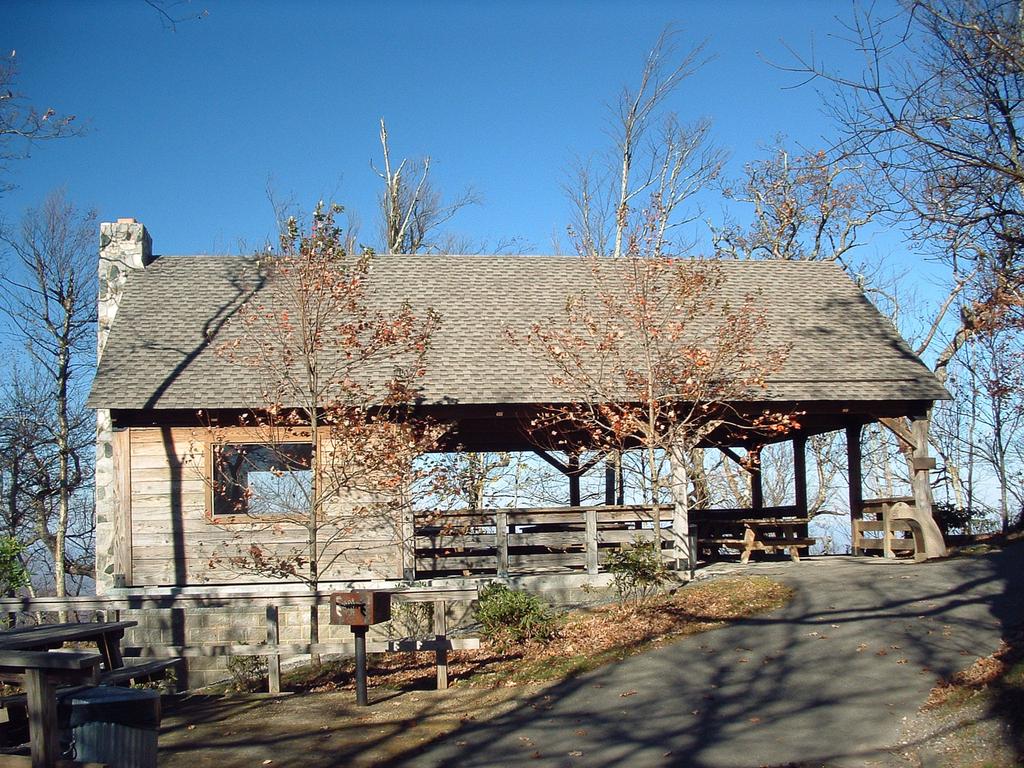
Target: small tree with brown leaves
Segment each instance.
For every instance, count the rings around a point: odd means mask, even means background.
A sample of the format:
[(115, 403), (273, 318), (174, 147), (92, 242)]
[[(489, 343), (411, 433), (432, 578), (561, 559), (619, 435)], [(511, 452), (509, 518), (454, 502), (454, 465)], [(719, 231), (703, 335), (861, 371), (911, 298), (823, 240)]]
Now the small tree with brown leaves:
[[(552, 448), (596, 447), (607, 450), (642, 449), (655, 531), (661, 531), (662, 489), (670, 485), (679, 523), (687, 520), (689, 500), (688, 462), (691, 450), (710, 439), (727, 438), (748, 431), (767, 435), (796, 427), (793, 415), (753, 409), (743, 404), (762, 399), (767, 376), (780, 368), (789, 350), (765, 346), (766, 324), (753, 295), (733, 304), (720, 298), (724, 274), (714, 263), (657, 256), (647, 257), (634, 241), (627, 258), (609, 260), (585, 255), (591, 281), (567, 298), (564, 315), (534, 324), (522, 342), (550, 366), (552, 384), (565, 394), (566, 405), (551, 408), (533, 423), (535, 434)], [(674, 531), (676, 561), (689, 559), (685, 530)], [(671, 483), (665, 483), (671, 465)]]
[[(216, 557), (213, 564), (305, 582), (314, 592), (331, 567), (358, 549), (368, 530), (405, 543), (404, 518), (412, 485), (418, 480), (413, 463), (435, 440), (438, 430), (411, 417), (417, 379), (423, 374), (423, 359), (436, 319), (432, 312), (421, 318), (406, 303), (390, 307), (373, 306), (369, 288), (370, 258), (348, 255), (335, 217), (341, 207), (317, 205), (306, 232), (292, 219), (281, 239), (280, 251), (259, 260), (261, 288), (243, 305), (225, 335), (220, 354), (252, 370), (261, 394), (244, 421), (256, 438), (251, 445), (223, 446), (215, 458), (215, 494), (232, 523), (249, 522), (236, 537), (251, 537), (232, 553)], [(280, 531), (288, 527), (305, 530), (305, 546), (275, 549), (255, 534)], [(317, 610), (312, 608), (310, 642), (318, 642)]]

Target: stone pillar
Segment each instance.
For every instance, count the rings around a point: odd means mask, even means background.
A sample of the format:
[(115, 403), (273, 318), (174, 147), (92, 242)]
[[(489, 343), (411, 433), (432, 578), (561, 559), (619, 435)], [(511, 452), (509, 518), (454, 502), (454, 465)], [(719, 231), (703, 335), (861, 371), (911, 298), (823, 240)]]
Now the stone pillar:
[[(113, 587), (127, 585), (131, 564), (125, 561), (126, 542), (130, 542), (127, 514), (128, 484), (122, 474), (128, 470), (126, 436), (113, 428), (110, 409), (97, 409), (97, 432), (95, 480), (96, 589), (98, 594), (103, 594)], [(114, 223), (102, 223), (100, 227), (97, 357), (101, 358), (126, 283), (131, 273), (143, 269), (153, 260), (151, 239), (144, 226), (131, 218), (123, 218)]]

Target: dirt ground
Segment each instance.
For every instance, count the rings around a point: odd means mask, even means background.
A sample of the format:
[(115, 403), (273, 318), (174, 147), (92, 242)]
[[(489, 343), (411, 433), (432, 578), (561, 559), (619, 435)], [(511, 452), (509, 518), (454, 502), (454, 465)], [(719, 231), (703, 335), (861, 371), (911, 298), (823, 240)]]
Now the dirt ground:
[(408, 691), (370, 690), (370, 707), (356, 707), (352, 690), (276, 697), (253, 695), (230, 697), (186, 696), (165, 706), (164, 725), (160, 735), (160, 765), (164, 768), (237, 768), (253, 766), (296, 765), (283, 755), (303, 755), (302, 765), (314, 768), (321, 766), (379, 766), (415, 755), (422, 746), (473, 721), (483, 722), (507, 713), (526, 700), (538, 700), (537, 709), (543, 709), (543, 685), (496, 688), (452, 688), (447, 691)]
[[(370, 707), (355, 707), (350, 664), (327, 664), (291, 695), (182, 696), (165, 706), (164, 728), (160, 737), (162, 765), (192, 768), (293, 764), (299, 754), (303, 765), (383, 765), (415, 756), (423, 746), (438, 741), (451, 732), (496, 720), (513, 710), (543, 710), (549, 705), (544, 692), (560, 681), (612, 661), (781, 606), (791, 597), (791, 590), (769, 579), (748, 575), (742, 578), (715, 578), (626, 610), (608, 604), (572, 613), (549, 642), (525, 646), (505, 654), (488, 650), (453, 652), (448, 669), (456, 684), (445, 692), (424, 689), (434, 687), (433, 654), (392, 654), (372, 659), (371, 686)], [(308, 675), (292, 676), (292, 683)]]

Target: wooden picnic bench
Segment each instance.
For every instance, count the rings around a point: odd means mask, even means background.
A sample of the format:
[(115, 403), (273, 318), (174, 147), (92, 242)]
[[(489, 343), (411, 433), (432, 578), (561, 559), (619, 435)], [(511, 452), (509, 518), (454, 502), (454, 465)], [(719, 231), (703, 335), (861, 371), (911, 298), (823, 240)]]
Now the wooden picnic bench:
[(0, 631), (0, 653), (7, 651), (47, 651), (62, 647), (68, 643), (94, 643), (102, 660), (99, 682), (105, 684), (115, 684), (141, 682), (161, 675), (181, 661), (177, 658), (148, 659), (126, 664), (122, 652), (121, 643), (126, 629), (137, 625), (137, 621), (114, 621), (110, 622), (90, 622), (36, 625)]
[(786, 551), (794, 562), (799, 562), (799, 549), (806, 549), (816, 544), (816, 539), (807, 536), (806, 531), (809, 518), (745, 518), (733, 520), (717, 520), (709, 524), (706, 535), (701, 535), (699, 527), (697, 541), (698, 547), (724, 547), (741, 551), (740, 561), (744, 564), (748, 563), (752, 552), (763, 551), (771, 554)]
[[(121, 644), (126, 629), (137, 625), (136, 621), (113, 621), (35, 625), (0, 631), (0, 681), (22, 685), (24, 693), (3, 698), (0, 702), (6, 708), (26, 708), (28, 717), (32, 766), (55, 766), (60, 755), (57, 710), (58, 699), (77, 693), (86, 687), (99, 684), (119, 684), (147, 680), (165, 673), (168, 668), (180, 663), (180, 658), (147, 659), (139, 663), (125, 665)], [(96, 644), (96, 652), (69, 651), (62, 648), (67, 643)]]
[(81, 652), (2, 650), (0, 654), (0, 681), (19, 685), (24, 688), (27, 701), (32, 768), (53, 768), (61, 756), (57, 708), (57, 689), (60, 684), (96, 683), (99, 678), (99, 668), (102, 658), (100, 654)]

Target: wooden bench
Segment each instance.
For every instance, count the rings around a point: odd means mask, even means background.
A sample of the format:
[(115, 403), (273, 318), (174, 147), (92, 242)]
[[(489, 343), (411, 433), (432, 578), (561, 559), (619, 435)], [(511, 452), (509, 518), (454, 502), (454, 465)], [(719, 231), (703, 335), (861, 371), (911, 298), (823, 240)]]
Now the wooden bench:
[(177, 657), (171, 658), (151, 658), (130, 662), (119, 668), (101, 673), (99, 683), (108, 685), (135, 684), (152, 681), (166, 676), (167, 671), (175, 668), (183, 662), (183, 658)]
[[(887, 497), (863, 500), (861, 516), (852, 519), (852, 548), (855, 555), (871, 551), (881, 551), (883, 557), (893, 558), (903, 555), (909, 555), (919, 559), (918, 555), (924, 552), (923, 534), (918, 522), (904, 513), (913, 509), (914, 497)], [(873, 536), (864, 534), (882, 534)]]

